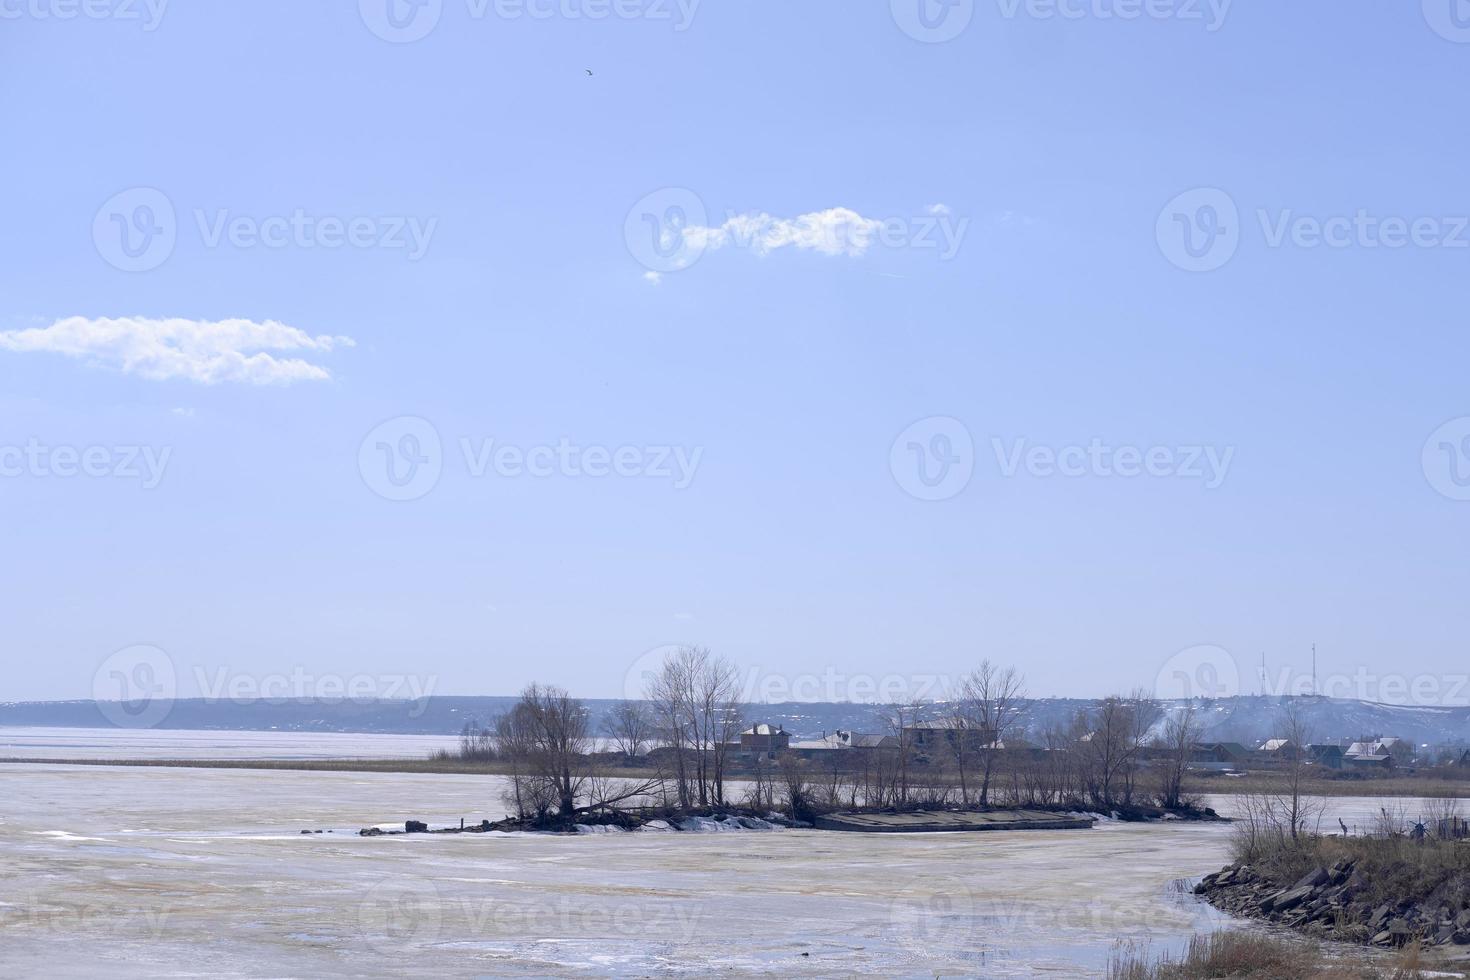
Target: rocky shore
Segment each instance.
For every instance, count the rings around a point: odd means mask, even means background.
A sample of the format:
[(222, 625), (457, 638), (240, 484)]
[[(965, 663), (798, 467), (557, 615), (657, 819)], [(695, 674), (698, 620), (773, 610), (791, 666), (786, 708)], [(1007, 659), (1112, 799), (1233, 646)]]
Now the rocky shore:
[[(365, 837), (396, 836), (411, 834), (475, 834), (497, 832), (581, 834), (612, 833), (637, 831), (658, 832), (706, 832), (761, 831), (811, 827), (809, 823), (792, 820), (777, 812), (759, 813), (748, 810), (707, 810), (686, 812), (652, 811), (643, 814), (613, 811), (537, 822), (508, 819), (495, 822), (484, 820), (480, 822), (433, 828), (427, 823), (416, 820), (405, 820), (402, 830), (378, 826), (361, 829), (358, 834)], [(322, 832), (303, 830), (303, 834)]]
[(1400, 947), (1416, 941), (1425, 947), (1470, 947), (1470, 909), (1452, 907), (1432, 901), (1373, 902), (1365, 898), (1370, 885), (1354, 860), (1342, 859), (1327, 867), (1317, 867), (1296, 880), (1283, 883), (1246, 864), (1234, 864), (1204, 878), (1194, 890), (1212, 905), (1234, 915), (1269, 920), (1314, 937), (1381, 947)]

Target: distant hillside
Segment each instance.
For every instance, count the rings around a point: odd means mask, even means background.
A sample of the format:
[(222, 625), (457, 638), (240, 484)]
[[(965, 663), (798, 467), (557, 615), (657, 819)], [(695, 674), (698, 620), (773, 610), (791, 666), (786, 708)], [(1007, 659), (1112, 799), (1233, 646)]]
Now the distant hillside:
[[(157, 728), (201, 730), (263, 730), (415, 734), (458, 734), (467, 724), (483, 724), (515, 702), (512, 696), (435, 697), (416, 702), (392, 701), (324, 703), (319, 701), (253, 702), (178, 700)], [(1321, 697), (1296, 698), (1317, 741), (1333, 741), (1369, 735), (1398, 736), (1419, 744), (1470, 743), (1470, 707), (1409, 707)], [(814, 737), (834, 730), (883, 731), (888, 709), (874, 704), (790, 703), (747, 706), (746, 718), (782, 725), (796, 737)], [(1208, 740), (1255, 742), (1277, 734), (1277, 719), (1288, 698), (1272, 696), (1245, 696), (1194, 702)], [(93, 701), (0, 703), (0, 726), (110, 728), (115, 710), (106, 711)], [(1049, 728), (1065, 726), (1078, 711), (1098, 704), (1088, 699), (1038, 699), (1028, 702), (1024, 723), (1029, 737), (1036, 738)], [(587, 702), (597, 724), (616, 701), (590, 698)], [(1185, 701), (1164, 703), (1166, 718), (1183, 710)]]

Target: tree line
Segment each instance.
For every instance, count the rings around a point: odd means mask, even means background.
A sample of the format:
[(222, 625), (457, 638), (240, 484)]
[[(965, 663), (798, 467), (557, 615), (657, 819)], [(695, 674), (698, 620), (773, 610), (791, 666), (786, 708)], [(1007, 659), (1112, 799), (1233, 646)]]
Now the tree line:
[(503, 800), (519, 818), (537, 821), (636, 806), (689, 810), (734, 806), (786, 810), (800, 819), (822, 810), (935, 806), (1073, 806), (1108, 809), (1152, 803), (1171, 808), (1185, 804), (1182, 782), (1201, 730), (1191, 707), (1165, 718), (1160, 703), (1144, 691), (1109, 697), (1029, 741), (1024, 736), (1027, 696), (1020, 672), (986, 661), (958, 682), (952, 698), (941, 703), (912, 702), (875, 708), (876, 743), (814, 752), (741, 752), (740, 735), (751, 719), (750, 707), (740, 702), (739, 672), (733, 663), (703, 647), (689, 646), (674, 650), (647, 679), (643, 699), (618, 702), (595, 729), (587, 706), (559, 687), (531, 684), (512, 707), (486, 725), (466, 728), (459, 756), (493, 763), (509, 777)]

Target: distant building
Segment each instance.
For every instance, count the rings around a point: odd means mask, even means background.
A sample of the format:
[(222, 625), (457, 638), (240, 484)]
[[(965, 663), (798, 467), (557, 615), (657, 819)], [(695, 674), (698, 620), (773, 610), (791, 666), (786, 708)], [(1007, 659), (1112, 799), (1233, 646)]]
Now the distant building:
[(822, 739), (792, 743), (792, 748), (820, 748), (850, 750), (855, 749), (871, 749), (897, 744), (897, 736), (877, 734), (858, 733), (839, 729), (829, 734), (823, 733)]
[(1392, 756), (1396, 763), (1403, 762), (1409, 762), (1416, 755), (1416, 748), (1414, 744), (1398, 737), (1386, 737), (1378, 740), (1376, 748), (1376, 754), (1384, 754)]
[(740, 734), (740, 752), (754, 755), (763, 753), (773, 758), (777, 752), (789, 749), (791, 736), (784, 731), (784, 726), (771, 726), (765, 723), (758, 723)]
[(1195, 743), (1191, 753), (1191, 764), (1198, 768), (1227, 770), (1243, 768), (1252, 753), (1245, 746), (1236, 742), (1214, 742), (1210, 743)]
[(1297, 746), (1288, 738), (1272, 738), (1262, 744), (1260, 751), (1269, 755), (1280, 758), (1293, 758), (1297, 753)]
[(1415, 753), (1414, 745), (1401, 738), (1375, 736), (1351, 743), (1344, 753), (1346, 760), (1374, 759), (1378, 757), (1387, 757), (1391, 759), (1390, 765), (1405, 764), (1411, 761)]
[(791, 742), (788, 749), (802, 758), (821, 759), (833, 757), (836, 752), (843, 756), (857, 758), (882, 748), (897, 748), (899, 741), (897, 736), (837, 730), (829, 734), (824, 732), (820, 739)]
[(916, 749), (933, 751), (942, 748), (952, 748), (962, 744), (966, 749), (973, 750), (995, 746), (997, 742), (997, 733), (995, 729), (978, 725), (961, 718), (947, 718), (930, 721), (916, 722), (903, 728), (903, 733), (908, 744)]
[[(1191, 745), (1188, 758), (1188, 767), (1196, 770), (1226, 772), (1234, 770), (1242, 766), (1249, 753), (1246, 748), (1235, 743), (1210, 743), (1196, 742)], [(1163, 746), (1154, 746), (1147, 758), (1168, 759), (1173, 758), (1174, 750)]]
[(1335, 744), (1308, 744), (1306, 748), (1308, 761), (1324, 768), (1339, 770), (1343, 768), (1344, 753), (1342, 748)]

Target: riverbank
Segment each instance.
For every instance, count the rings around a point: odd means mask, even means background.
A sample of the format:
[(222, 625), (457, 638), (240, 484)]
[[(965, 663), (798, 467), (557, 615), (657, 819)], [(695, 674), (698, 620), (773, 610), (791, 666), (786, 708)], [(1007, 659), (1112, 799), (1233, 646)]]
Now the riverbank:
[[(1303, 796), (1326, 797), (1361, 797), (1470, 798), (1470, 778), (1446, 778), (1419, 773), (1391, 775), (1336, 774), (1328, 778), (1313, 777), (1302, 780), (1300, 791)], [(1288, 777), (1282, 772), (1248, 772), (1240, 775), (1212, 774), (1207, 776), (1196, 773), (1187, 773), (1183, 787), (1186, 795), (1281, 794), (1287, 790)]]
[[(359, 830), (358, 835), (364, 837), (399, 836), (417, 834), (481, 834), (488, 833), (583, 834), (630, 832), (683, 832), (687, 833), (782, 830), (810, 828), (812, 824), (794, 820), (778, 812), (761, 812), (745, 807), (705, 807), (683, 810), (669, 809), (611, 810), (565, 816), (551, 815), (541, 819), (506, 818), (498, 821), (460, 822), (459, 826), (432, 827), (424, 821), (410, 819), (404, 822), (401, 830), (396, 826), (377, 825)], [(318, 830), (302, 830), (302, 834), (323, 833)]]
[[(409, 818), (401, 826), (381, 824), (359, 830), (359, 836), (373, 837), (418, 834), (546, 833), (575, 834), (638, 831), (719, 831), (805, 829), (857, 833), (921, 833), (1091, 829), (1102, 818), (1126, 822), (1228, 822), (1212, 809), (1191, 807), (1168, 810), (1151, 806), (1134, 806), (1104, 814), (1084, 813), (1065, 807), (1037, 808), (970, 808), (958, 807), (866, 808), (813, 812), (806, 820), (782, 812), (735, 805), (693, 807), (643, 807), (598, 809), (569, 815), (549, 814), (540, 818), (506, 818), (498, 821), (461, 819), (458, 824), (432, 827), (426, 822)], [(323, 831), (306, 829), (301, 834), (315, 834)]]
[(1440, 947), (1461, 957), (1470, 956), (1470, 843), (1459, 841), (1417, 840), (1406, 837), (1376, 838), (1307, 837), (1258, 849), (1252, 861), (1238, 861), (1203, 879), (1194, 890), (1213, 906), (1233, 915), (1266, 920), (1315, 938), (1380, 947)]
[[(278, 771), (508, 776), (510, 767), (502, 763), (479, 760), (463, 760), (451, 756), (431, 758), (313, 758), (309, 759), (72, 757), (68, 758), (0, 757), (0, 764), (222, 769)], [(1353, 779), (1314, 779), (1303, 783), (1302, 795), (1336, 798), (1360, 797), (1375, 798), (1470, 797), (1470, 782), (1407, 775)], [(1282, 775), (1269, 773), (1250, 773), (1240, 777), (1190, 775), (1185, 782), (1185, 796), (1282, 793)], [(651, 771), (645, 767), (614, 767), (603, 774), (615, 778), (647, 778)]]

